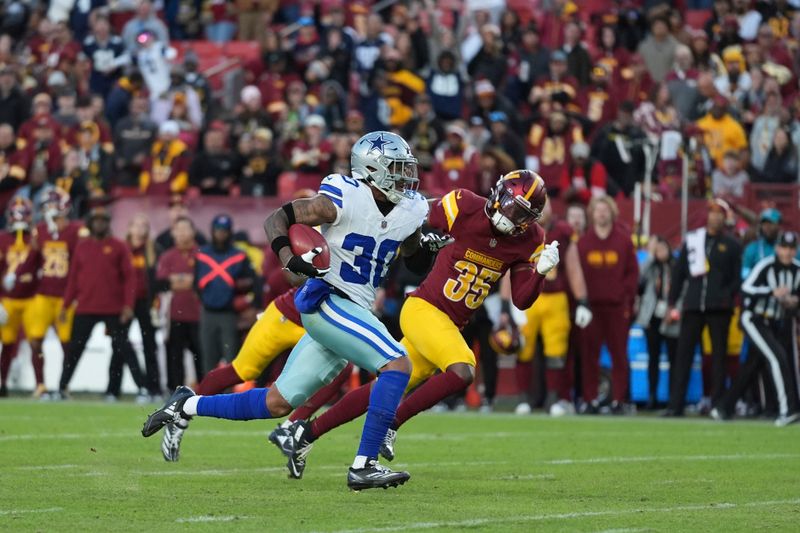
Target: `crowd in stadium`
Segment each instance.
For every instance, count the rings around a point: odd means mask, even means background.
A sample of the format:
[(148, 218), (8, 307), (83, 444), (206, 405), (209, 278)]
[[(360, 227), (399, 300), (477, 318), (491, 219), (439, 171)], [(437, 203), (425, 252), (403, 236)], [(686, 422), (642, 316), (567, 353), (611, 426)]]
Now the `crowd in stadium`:
[[(302, 197), (319, 188), (320, 179), (331, 173), (350, 174), (350, 146), (365, 132), (384, 129), (402, 134), (419, 160), (422, 193), (434, 198), (461, 187), (486, 197), (499, 176), (521, 167), (543, 176), (549, 197), (569, 208), (540, 223), (561, 235), (563, 263), (545, 295), (527, 314), (516, 369), (521, 414), (541, 404), (553, 412), (585, 412), (629, 412), (628, 328), (633, 322), (644, 328), (651, 356), (649, 408), (661, 405), (655, 393), (662, 341), (683, 378), (673, 378), (667, 414), (682, 416), (690, 366), (704, 325), (710, 328), (703, 409), (725, 405), (716, 416), (733, 416), (738, 401), (724, 396), (736, 379), (743, 334), (739, 324), (742, 278), (779, 243), (796, 248), (777, 228), (789, 226), (776, 209), (743, 216), (753, 226), (737, 233), (730, 225), (750, 183), (796, 184), (800, 175), (800, 12), (793, 1), (697, 0), (684, 2), (603, 0), (411, 1), (384, 2), (377, 12), (371, 1), (201, 1), (7, 0), (0, 21), (0, 200), (7, 209), (4, 261), (3, 395), (20, 328), (33, 347), (39, 396), (46, 392), (41, 374), (42, 328), (29, 328), (22, 302), (62, 297), (79, 305), (53, 318), (75, 322), (58, 331), (66, 356), (60, 386), (51, 396), (63, 395), (95, 323), (103, 320), (114, 343), (109, 398), (119, 397), (122, 367), (128, 365), (144, 400), (184, 383), (183, 349), (194, 352), (198, 380), (221, 360), (231, 361), (256, 312), (290, 288), (273, 253), (237, 236), (236, 213), (216, 217), (210, 228), (195, 226), (185, 200), (203, 196)], [(699, 274), (686, 252), (698, 245), (687, 238), (679, 253), (664, 238), (650, 237), (646, 260), (639, 265), (629, 225), (618, 221), (615, 199), (628, 198), (650, 172), (655, 201), (679, 198), (684, 180), (692, 197), (711, 198), (705, 240), (724, 250)], [(499, 292), (497, 311), (487, 304), (464, 331), (479, 349), (483, 409), (492, 409), (498, 377), (498, 325), (514, 324)], [(133, 218), (122, 248), (109, 234), (110, 204), (117, 196), (169, 196), (170, 229), (150, 236), (147, 215)], [(256, 41), (259, 55), (243, 60), (216, 90), (201, 56), (186, 41)], [(769, 365), (753, 371), (763, 386), (743, 386), (739, 413), (791, 414), (779, 406)], [(420, 282), (400, 264), (392, 272), (374, 312), (395, 328), (404, 290)], [(41, 283), (54, 256), (33, 229), (53, 237), (74, 232), (61, 283)], [(159, 305), (166, 309), (167, 380), (158, 375), (156, 329), (151, 316)], [(114, 247), (109, 266), (99, 267), (86, 245), (81, 269), (75, 267), (77, 239), (96, 239), (99, 257)], [(126, 336), (133, 316), (143, 332), (144, 371)], [(610, 394), (601, 393), (599, 354), (604, 343), (611, 355)], [(720, 293), (680, 298), (684, 280), (690, 289), (700, 279)], [(223, 263), (234, 270), (205, 284), (199, 280)], [(699, 23), (687, 24), (686, 8), (709, 10)], [(543, 376), (545, 394), (533, 394), (532, 376)], [(795, 411), (797, 387), (790, 382), (784, 388)], [(796, 363), (790, 358), (780, 367), (796, 378)]]

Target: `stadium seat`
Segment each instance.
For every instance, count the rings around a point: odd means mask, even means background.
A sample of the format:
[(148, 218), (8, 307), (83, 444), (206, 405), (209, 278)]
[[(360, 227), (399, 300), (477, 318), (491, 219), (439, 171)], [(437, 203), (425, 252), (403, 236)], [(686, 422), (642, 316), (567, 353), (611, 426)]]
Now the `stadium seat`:
[(687, 10), (685, 18), (687, 24), (692, 27), (698, 29), (703, 29), (707, 21), (711, 18), (712, 14), (711, 10)]
[(284, 200), (288, 200), (292, 198), (296, 189), (297, 173), (295, 172), (282, 172), (278, 178), (277, 183), (277, 194), (279, 199)]

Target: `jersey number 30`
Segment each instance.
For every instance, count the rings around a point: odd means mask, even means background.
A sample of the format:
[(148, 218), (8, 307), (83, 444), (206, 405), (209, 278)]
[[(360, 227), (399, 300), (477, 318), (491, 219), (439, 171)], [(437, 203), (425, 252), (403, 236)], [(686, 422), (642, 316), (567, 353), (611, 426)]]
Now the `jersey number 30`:
[(462, 300), (469, 309), (477, 309), (488, 295), (492, 285), (502, 276), (499, 272), (486, 268), (480, 268), (470, 261), (460, 260), (453, 265), (460, 273), (457, 279), (448, 279), (443, 288), (444, 295), (451, 301), (458, 302)]
[[(342, 263), (340, 273), (341, 278), (347, 282), (361, 285), (365, 285), (371, 282), (374, 287), (379, 287), (387, 273), (388, 267), (396, 254), (401, 243), (395, 240), (387, 239), (381, 242), (379, 247), (373, 237), (350, 232), (344, 239), (341, 246), (342, 249), (356, 253), (352, 266), (346, 263)], [(374, 261), (375, 267), (374, 274), (372, 270)], [(374, 252), (377, 245), (377, 253)]]

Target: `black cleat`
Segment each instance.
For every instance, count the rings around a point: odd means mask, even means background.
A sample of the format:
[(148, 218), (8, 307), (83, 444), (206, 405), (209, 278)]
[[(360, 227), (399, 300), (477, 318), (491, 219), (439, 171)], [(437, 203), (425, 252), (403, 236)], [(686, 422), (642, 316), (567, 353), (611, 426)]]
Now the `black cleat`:
[(176, 423), (189, 418), (182, 415), (182, 408), (187, 399), (195, 395), (194, 391), (188, 387), (184, 386), (178, 386), (162, 407), (151, 414), (146, 421), (142, 429), (142, 434), (145, 438), (151, 436), (168, 424), (172, 423)]
[(391, 462), (395, 457), (394, 446), (396, 441), (397, 435), (397, 430), (389, 429), (380, 447), (379, 452), (382, 457)]
[(727, 421), (732, 420), (733, 416), (730, 412), (725, 410), (726, 409), (720, 408), (715, 407), (710, 410), (709, 415), (713, 420), (720, 421)]
[(367, 462), (366, 467), (358, 469), (350, 468), (347, 477), (347, 484), (350, 489), (354, 491), (359, 491), (364, 489), (397, 487), (407, 482), (410, 478), (410, 473), (402, 471), (396, 472), (379, 464), (377, 459), (372, 459)]
[(285, 446), (290, 452), (287, 467), (289, 470), (289, 477), (295, 479), (301, 479), (306, 465), (306, 458), (313, 446), (313, 442), (309, 441), (310, 431), (310, 424), (303, 420), (298, 420), (291, 425), (288, 429), (288, 437)]
[(161, 447), (164, 460), (170, 462), (177, 462), (179, 459), (181, 442), (185, 431), (189, 425), (189, 420), (181, 418), (182, 419), (175, 422), (169, 423), (165, 426)]
[(593, 400), (590, 402), (585, 402), (581, 405), (580, 414), (587, 415), (596, 415), (600, 413), (600, 405), (597, 400)]
[(287, 420), (279, 424), (268, 436), (268, 440), (276, 446), (280, 451), (284, 455), (288, 458), (291, 458), (292, 452), (290, 445), (291, 440), (289, 430), (292, 424), (291, 422)]

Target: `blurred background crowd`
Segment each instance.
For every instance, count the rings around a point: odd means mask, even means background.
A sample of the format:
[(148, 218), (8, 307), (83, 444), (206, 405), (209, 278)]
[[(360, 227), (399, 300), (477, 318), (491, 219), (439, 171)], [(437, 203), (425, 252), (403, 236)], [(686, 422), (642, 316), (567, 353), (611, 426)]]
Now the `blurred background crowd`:
[[(196, 245), (245, 250), (249, 265), (222, 307), (236, 315), (225, 327), (245, 331), (257, 311), (283, 290), (280, 268), (242, 220), (254, 197), (271, 206), (317, 189), (321, 177), (332, 172), (348, 174), (351, 142), (370, 130), (387, 129), (404, 135), (420, 161), (421, 191), (435, 197), (459, 186), (486, 195), (500, 174), (524, 166), (543, 175), (557, 218), (573, 227), (575, 243), (604, 216), (638, 248), (637, 270), (626, 270), (622, 297), (593, 296), (591, 245), (582, 260), (595, 320), (585, 330), (599, 329), (606, 311), (626, 317), (624, 332), (585, 348), (571, 323), (577, 303), (570, 286), (560, 287), (571, 306), (563, 339), (553, 342), (529, 326), (537, 321), (529, 315), (517, 380), (502, 380), (513, 358), (498, 358), (492, 317), (480, 313), (472, 329), (486, 382), (468, 396), (468, 404), (491, 409), (500, 383), (500, 392), (523, 395), (517, 410), (560, 403), (563, 410), (628, 412), (631, 399), (652, 407), (667, 401), (653, 390), (634, 399), (637, 366), (631, 352), (673, 354), (685, 321), (672, 313), (682, 305), (659, 276), (673, 270), (681, 233), (649, 238), (639, 216), (642, 201), (669, 206), (668, 217), (676, 221), (680, 200), (694, 199), (694, 223), (704, 224), (706, 210), (724, 215), (714, 222), (731, 238), (730, 249), (763, 241), (748, 267), (773, 250), (779, 227), (792, 228), (797, 211), (800, 135), (800, 4), (793, 0), (586, 0), (403, 0), (399, 1), (167, 0), (5, 0), (0, 18), (0, 204), (11, 207), (29, 199), (31, 226), (44, 220), (43, 208), (55, 189), (67, 195), (70, 219), (84, 219), (100, 204), (110, 207), (91, 216), (86, 229), (116, 213), (111, 228), (124, 228), (138, 275), (136, 310), (146, 364), (136, 381), (145, 397), (184, 380), (181, 368), (164, 365), (163, 338), (174, 362), (187, 347), (197, 355), (197, 376), (217, 363), (203, 353), (197, 329), (204, 303), (192, 293)], [(741, 349), (738, 285), (746, 271), (736, 271), (725, 306), (727, 346), (723, 351), (719, 326), (714, 326), (715, 360), (694, 400), (719, 397), (735, 374)], [(415, 284), (399, 266), (376, 310), (391, 322), (406, 287)], [(785, 216), (752, 192), (761, 184), (783, 185), (777, 203), (791, 201)], [(762, 386), (746, 397), (741, 412), (772, 409)], [(580, 354), (600, 350), (603, 343), (611, 350), (599, 366)], [(199, 203), (222, 216), (198, 218), (188, 206)], [(4, 350), (3, 379), (7, 378), (15, 348)], [(650, 364), (642, 379), (656, 383), (660, 365)], [(182, 306), (180, 321), (169, 309), (169, 302)], [(149, 224), (161, 216), (165, 224), (149, 233)], [(627, 335), (638, 312), (639, 334)], [(138, 216), (119, 206), (143, 206)], [(119, 395), (119, 384), (109, 384), (110, 397)], [(671, 413), (682, 414), (683, 403), (670, 405)], [(659, 341), (644, 333), (663, 330)], [(683, 354), (687, 373), (694, 359)], [(643, 314), (642, 301), (654, 306)]]

